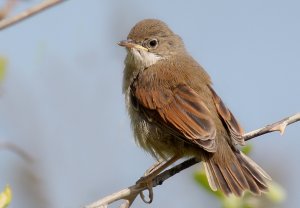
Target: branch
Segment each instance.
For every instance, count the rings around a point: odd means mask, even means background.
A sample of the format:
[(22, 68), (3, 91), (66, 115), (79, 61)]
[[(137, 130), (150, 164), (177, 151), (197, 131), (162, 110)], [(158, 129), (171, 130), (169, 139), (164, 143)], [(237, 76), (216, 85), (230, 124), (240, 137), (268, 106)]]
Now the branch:
[(7, 16), (12, 10), (16, 4), (16, 0), (7, 0), (3, 7), (3, 8), (0, 9), (0, 20), (1, 20), (7, 17)]
[(55, 5), (64, 1), (62, 0), (45, 0), (39, 4), (32, 7), (20, 13), (15, 16), (5, 19), (4, 18), (1, 22), (0, 20), (0, 31), (19, 22), (28, 18), (38, 13)]
[[(107, 208), (109, 204), (110, 204), (119, 200), (124, 200), (124, 203), (119, 208), (129, 208), (137, 196), (143, 192), (143, 191), (148, 189), (146, 185), (137, 184), (132, 186), (131, 186), (122, 190), (107, 196), (89, 205), (85, 206), (85, 208)], [(287, 126), (300, 120), (300, 112), (294, 115), (283, 119), (279, 121), (248, 133), (244, 134), (245, 142), (253, 138), (269, 133), (276, 131), (280, 131), (281, 135), (283, 134), (286, 127)], [(200, 161), (195, 158), (191, 158), (163, 172), (156, 176), (153, 180), (153, 187), (156, 187), (157, 185), (161, 185), (164, 181), (183, 170), (192, 166)], [(153, 193), (148, 193), (151, 194)]]
[(289, 125), (298, 121), (300, 121), (300, 113), (298, 113), (292, 116), (288, 117), (287, 117), (279, 121), (272, 124), (266, 126), (262, 128), (252, 131), (248, 133), (244, 134), (244, 138), (246, 142), (247, 141), (251, 139), (265, 134), (268, 133), (276, 131), (279, 131), (282, 136), (284, 132), (287, 125)]
[(15, 153), (23, 159), (27, 161), (28, 162), (33, 162), (34, 160), (31, 156), (31, 155), (26, 152), (18, 146), (12, 143), (8, 142), (0, 142), (0, 151), (3, 150), (8, 150)]

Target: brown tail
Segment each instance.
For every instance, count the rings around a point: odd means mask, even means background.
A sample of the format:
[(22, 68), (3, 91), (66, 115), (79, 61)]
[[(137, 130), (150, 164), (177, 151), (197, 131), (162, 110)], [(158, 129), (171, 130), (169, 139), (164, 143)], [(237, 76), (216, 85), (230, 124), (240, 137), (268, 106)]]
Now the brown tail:
[(233, 194), (237, 196), (241, 196), (245, 190), (249, 190), (253, 193), (259, 195), (263, 192), (265, 192), (268, 190), (266, 180), (271, 180), (271, 177), (260, 167), (252, 160), (247, 156), (238, 150), (234, 150), (230, 161), (218, 162), (221, 160), (217, 160), (216, 157), (218, 153), (214, 153), (211, 157), (203, 162), (206, 172), (207, 177), (211, 188), (215, 191), (219, 188), (225, 195)]

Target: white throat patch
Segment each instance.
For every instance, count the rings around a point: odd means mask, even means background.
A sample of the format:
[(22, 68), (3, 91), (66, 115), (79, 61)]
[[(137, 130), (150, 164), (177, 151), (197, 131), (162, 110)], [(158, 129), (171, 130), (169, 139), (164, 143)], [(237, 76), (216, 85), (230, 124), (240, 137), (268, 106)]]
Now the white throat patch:
[(140, 50), (133, 48), (131, 49), (130, 49), (129, 53), (131, 53), (135, 62), (136, 66), (140, 66), (141, 67), (146, 68), (154, 64), (158, 61), (162, 59), (162, 57), (150, 52), (144, 50)]

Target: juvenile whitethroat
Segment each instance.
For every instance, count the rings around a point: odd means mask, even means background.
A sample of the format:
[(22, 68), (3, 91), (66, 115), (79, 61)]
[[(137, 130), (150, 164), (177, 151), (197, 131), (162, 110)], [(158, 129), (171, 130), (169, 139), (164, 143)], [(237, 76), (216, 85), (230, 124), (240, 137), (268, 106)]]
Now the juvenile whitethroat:
[(214, 191), (219, 189), (227, 195), (232, 193), (237, 196), (241, 196), (245, 190), (249, 190), (253, 193), (258, 195), (267, 190), (267, 180), (271, 180), (269, 175), (253, 161), (238, 149), (236, 145), (244, 145), (243, 130), (227, 107), (213, 89), (211, 79), (204, 69), (188, 54), (181, 38), (172, 31), (164, 22), (154, 19), (146, 19), (137, 23), (131, 30), (126, 40), (119, 42), (120, 46), (126, 47), (127, 53), (125, 64), (123, 83), (123, 91), (137, 144), (158, 159), (166, 160), (151, 171), (148, 178), (152, 178), (168, 166), (180, 158), (193, 156), (201, 160), (204, 166), (210, 187)]

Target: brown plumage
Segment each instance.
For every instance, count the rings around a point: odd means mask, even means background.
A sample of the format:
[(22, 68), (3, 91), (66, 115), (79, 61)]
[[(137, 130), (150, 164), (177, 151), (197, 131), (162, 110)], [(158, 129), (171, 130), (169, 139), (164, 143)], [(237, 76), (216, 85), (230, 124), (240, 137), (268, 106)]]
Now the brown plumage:
[(209, 75), (203, 69), (186, 51), (180, 37), (172, 32), (163, 21), (149, 19), (137, 23), (130, 32), (126, 41), (122, 41), (118, 44), (129, 49), (125, 62), (123, 89), (136, 140), (139, 145), (155, 157), (167, 159), (174, 156), (183, 157), (195, 156), (202, 160), (205, 168), (210, 186), (214, 190), (220, 189), (226, 194), (232, 193), (240, 197), (245, 190), (249, 190), (253, 193), (258, 194), (267, 190), (266, 179), (270, 179), (267, 173), (248, 157), (239, 151), (235, 145), (244, 145), (243, 131), (235, 118), (213, 89)]

